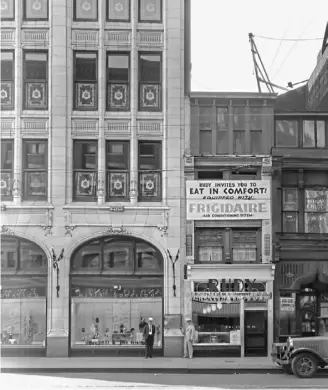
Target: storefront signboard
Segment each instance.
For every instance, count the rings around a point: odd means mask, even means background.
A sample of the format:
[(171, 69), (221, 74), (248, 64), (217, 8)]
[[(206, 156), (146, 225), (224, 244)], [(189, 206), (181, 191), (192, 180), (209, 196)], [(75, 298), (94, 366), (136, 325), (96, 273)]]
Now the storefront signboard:
[(220, 220), (271, 219), (270, 185), (270, 181), (266, 180), (258, 180), (248, 181), (244, 180), (236, 181), (231, 180), (229, 181), (219, 180), (221, 181), (186, 181), (186, 188), (187, 210), (187, 220)]
[(120, 288), (122, 289), (108, 288), (91, 288), (85, 287), (73, 286), (71, 291), (72, 297), (85, 298), (89, 297), (92, 298), (128, 298), (147, 298), (162, 297), (163, 293), (162, 288), (157, 287), (151, 288), (132, 288), (128, 289)]
[(39, 287), (35, 288), (27, 288), (7, 289), (1, 289), (0, 295), (2, 300), (3, 299), (11, 299), (28, 298), (45, 297), (46, 295), (46, 288), (44, 287)]
[(295, 298), (291, 297), (280, 297), (280, 311), (285, 312), (294, 312), (295, 310)]
[(272, 298), (272, 293), (264, 292), (192, 292), (192, 298), (194, 301), (210, 303), (220, 302), (235, 301), (245, 300), (256, 301), (265, 301)]
[(234, 331), (230, 331), (230, 344), (235, 345), (239, 345), (241, 344), (240, 337), (240, 330), (236, 330)]

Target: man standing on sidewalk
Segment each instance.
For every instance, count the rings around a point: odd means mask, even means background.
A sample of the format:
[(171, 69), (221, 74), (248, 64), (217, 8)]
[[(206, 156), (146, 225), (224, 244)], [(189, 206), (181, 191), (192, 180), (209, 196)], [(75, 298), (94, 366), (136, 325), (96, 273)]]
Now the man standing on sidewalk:
[(191, 322), (191, 319), (187, 318), (186, 321), (186, 329), (180, 328), (182, 332), (184, 335), (184, 358), (187, 358), (192, 359), (193, 357), (193, 343), (195, 336), (195, 328)]
[(145, 341), (145, 347), (146, 349), (145, 354), (145, 358), (152, 358), (153, 348), (155, 331), (155, 327), (153, 324), (153, 318), (150, 317), (148, 320), (148, 324), (145, 325), (143, 329), (143, 337)]

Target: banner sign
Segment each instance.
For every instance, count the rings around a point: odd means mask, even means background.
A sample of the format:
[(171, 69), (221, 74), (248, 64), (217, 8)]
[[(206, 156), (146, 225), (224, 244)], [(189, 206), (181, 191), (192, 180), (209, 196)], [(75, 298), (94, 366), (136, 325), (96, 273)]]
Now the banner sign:
[(73, 286), (71, 290), (72, 297), (83, 298), (130, 298), (150, 298), (161, 297), (163, 296), (163, 292), (161, 287), (147, 288), (122, 288), (118, 289), (112, 288), (93, 288), (85, 287)]
[(281, 297), (280, 300), (280, 311), (287, 312), (294, 312), (295, 310), (295, 298), (289, 298)]
[(0, 295), (1, 299), (11, 299), (30, 298), (45, 297), (46, 295), (46, 288), (44, 287), (38, 287), (34, 288), (25, 288), (5, 289), (1, 289)]
[(272, 293), (264, 292), (192, 292), (192, 298), (194, 301), (208, 303), (226, 302), (231, 301), (229, 302), (245, 300), (254, 301), (266, 301), (272, 298)]
[(187, 212), (187, 220), (224, 220), (231, 219), (235, 220), (248, 219), (271, 219), (270, 185), (270, 181), (266, 180), (241, 181), (223, 180), (217, 181), (186, 181), (186, 188)]

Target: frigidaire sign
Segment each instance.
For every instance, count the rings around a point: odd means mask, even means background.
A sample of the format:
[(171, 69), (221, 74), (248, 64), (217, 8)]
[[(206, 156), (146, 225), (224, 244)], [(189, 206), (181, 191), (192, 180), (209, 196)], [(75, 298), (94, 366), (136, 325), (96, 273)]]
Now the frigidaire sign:
[(270, 191), (270, 181), (266, 180), (258, 180), (248, 181), (244, 180), (236, 181), (229, 180), (227, 181), (222, 180), (218, 181), (186, 181), (186, 188), (187, 210), (187, 220), (222, 220), (231, 219), (235, 220), (248, 219), (270, 219), (271, 212)]

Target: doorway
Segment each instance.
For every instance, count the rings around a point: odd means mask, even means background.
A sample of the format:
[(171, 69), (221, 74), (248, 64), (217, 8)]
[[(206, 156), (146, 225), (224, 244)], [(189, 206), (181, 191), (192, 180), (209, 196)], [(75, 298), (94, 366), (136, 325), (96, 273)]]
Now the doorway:
[(245, 320), (244, 324), (245, 340), (245, 357), (250, 356), (267, 356), (268, 351), (267, 338), (267, 311), (262, 310), (260, 311), (245, 311)]
[(318, 318), (320, 315), (319, 310), (320, 304), (319, 302), (320, 298), (316, 292), (301, 292), (297, 297), (297, 307), (299, 311), (298, 317), (300, 322), (299, 330), (300, 329), (302, 337), (312, 337), (318, 335)]

